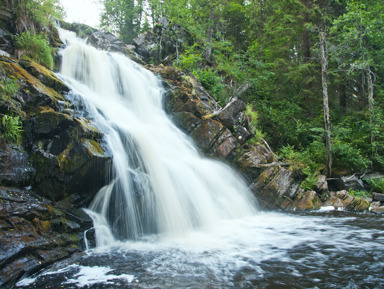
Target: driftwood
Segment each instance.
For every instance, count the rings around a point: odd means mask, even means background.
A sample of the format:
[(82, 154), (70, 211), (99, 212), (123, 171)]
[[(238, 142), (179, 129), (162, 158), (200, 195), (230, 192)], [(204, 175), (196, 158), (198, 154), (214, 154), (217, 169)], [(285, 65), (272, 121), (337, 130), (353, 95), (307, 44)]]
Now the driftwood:
[(275, 162), (271, 162), (273, 163), (263, 164), (252, 164), (251, 167), (258, 168), (266, 168), (279, 166), (280, 167), (287, 167), (291, 165), (289, 163)]

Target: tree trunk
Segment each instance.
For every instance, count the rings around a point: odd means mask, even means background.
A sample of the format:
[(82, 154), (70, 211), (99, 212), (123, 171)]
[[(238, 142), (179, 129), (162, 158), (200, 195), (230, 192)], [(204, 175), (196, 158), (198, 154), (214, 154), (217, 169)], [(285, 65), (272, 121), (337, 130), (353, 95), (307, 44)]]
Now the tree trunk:
[(332, 161), (331, 138), (330, 121), (329, 106), (328, 100), (327, 79), (327, 59), (325, 45), (325, 36), (323, 30), (320, 35), (321, 58), (322, 72), (322, 77), (323, 99), (324, 114), (325, 130), (325, 134), (327, 154), (327, 175), (329, 178), (332, 174)]
[(213, 27), (214, 14), (213, 7), (210, 8), (209, 19), (209, 24), (207, 34), (207, 44), (205, 53), (205, 57), (208, 61), (209, 60), (211, 59), (212, 49), (212, 45)]
[(374, 101), (373, 94), (374, 90), (372, 77), (372, 73), (369, 66), (368, 65), (367, 72), (368, 92), (368, 101), (370, 116), (370, 128), (371, 138), (372, 152), (372, 156), (373, 158), (374, 151), (374, 147), (373, 145), (375, 140), (374, 127)]

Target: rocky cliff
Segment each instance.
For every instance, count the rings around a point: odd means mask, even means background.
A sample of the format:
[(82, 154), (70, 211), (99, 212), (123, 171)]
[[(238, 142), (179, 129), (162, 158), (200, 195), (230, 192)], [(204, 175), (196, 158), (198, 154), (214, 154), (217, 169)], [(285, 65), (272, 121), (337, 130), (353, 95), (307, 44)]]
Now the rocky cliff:
[[(87, 206), (95, 194), (105, 183), (105, 178), (111, 159), (103, 147), (102, 134), (92, 126), (92, 121), (83, 116), (78, 112), (81, 105), (69, 91), (65, 84), (46, 68), (30, 60), (19, 60), (5, 56), (0, 56), (0, 84), (1, 88), (0, 113), (2, 120), (2, 133), (0, 140), (0, 287), (9, 287), (24, 274), (30, 274), (52, 263), (69, 256), (84, 249), (84, 232), (92, 228), (92, 221), (80, 208)], [(18, 119), (22, 130), (21, 139), (16, 141), (6, 138), (7, 126), (5, 119)], [(92, 240), (92, 233), (88, 236)], [(13, 88), (9, 89), (11, 83)]]

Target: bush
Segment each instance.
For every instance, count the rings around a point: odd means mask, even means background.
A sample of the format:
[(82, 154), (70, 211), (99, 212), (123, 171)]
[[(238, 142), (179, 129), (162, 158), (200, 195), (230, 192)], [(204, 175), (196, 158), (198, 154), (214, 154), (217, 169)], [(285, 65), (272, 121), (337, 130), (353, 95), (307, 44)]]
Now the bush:
[(16, 94), (19, 89), (20, 85), (18, 81), (11, 79), (1, 79), (0, 82), (0, 90), (2, 94), (2, 99), (5, 101), (9, 100), (9, 98)]
[[(293, 146), (288, 145), (283, 147), (281, 150), (281, 155), (290, 165), (290, 170), (297, 176), (303, 176), (304, 178), (303, 182), (301, 183), (301, 187), (306, 190), (312, 190), (317, 183), (320, 172), (323, 168), (323, 162), (317, 160), (321, 159), (322, 154), (316, 155), (317, 151), (318, 144), (319, 143), (315, 142), (305, 150), (301, 151), (295, 151)], [(314, 151), (311, 150), (314, 149)]]
[(18, 116), (14, 117), (6, 115), (5, 114), (2, 118), (2, 128), (4, 137), (11, 142), (20, 143), (22, 139), (22, 131), (23, 133), (21, 121)]
[(225, 89), (225, 85), (223, 84), (222, 79), (214, 70), (210, 69), (203, 69), (201, 70), (194, 70), (193, 73), (199, 80), (204, 88), (221, 104), (223, 106), (228, 102), (229, 98)]
[(366, 171), (369, 166), (371, 165), (371, 161), (366, 157), (361, 154), (360, 150), (350, 143), (344, 142), (336, 138), (332, 143), (332, 148), (334, 164), (334, 168), (344, 170), (346, 169), (350, 172), (357, 171), (362, 172)]
[(368, 181), (368, 185), (369, 184), (371, 188), (370, 187), (370, 192), (374, 192), (384, 194), (384, 178), (375, 178), (377, 179), (372, 179)]
[(251, 105), (247, 105), (245, 113), (248, 119), (248, 128), (250, 132), (253, 136), (252, 138), (248, 140), (248, 143), (252, 145), (260, 142), (263, 137), (264, 139), (264, 136), (258, 124), (258, 114), (253, 108)]
[(45, 66), (50, 69), (52, 69), (54, 64), (53, 57), (52, 49), (49, 44), (49, 42), (46, 36), (42, 34), (34, 34), (30, 32), (23, 32), (21, 36), (16, 39), (16, 47), (24, 51), (24, 53), (30, 57), (35, 61)]

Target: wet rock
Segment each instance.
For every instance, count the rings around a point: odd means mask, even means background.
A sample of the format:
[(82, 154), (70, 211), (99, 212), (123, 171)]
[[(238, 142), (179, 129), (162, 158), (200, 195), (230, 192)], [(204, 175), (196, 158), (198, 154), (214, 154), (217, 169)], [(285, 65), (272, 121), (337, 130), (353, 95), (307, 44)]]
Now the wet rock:
[(33, 61), (29, 60), (20, 60), (19, 62), (20, 66), (30, 73), (33, 76), (46, 86), (53, 89), (57, 92), (61, 94), (62, 94), (69, 91), (69, 88), (60, 80), (57, 77), (54, 73), (45, 67)]
[(0, 49), (6, 53), (5, 56), (9, 56), (8, 57), (13, 54), (14, 54), (14, 48), (12, 42), (12, 35), (8, 32), (2, 29), (0, 29)]
[(31, 166), (29, 162), (29, 156), (25, 150), (21, 146), (13, 144), (7, 144), (4, 140), (0, 138), (0, 184), (4, 185), (13, 186), (25, 186), (31, 183), (35, 170)]
[(238, 124), (241, 120), (239, 122), (239, 114), (246, 109), (246, 106), (244, 102), (238, 99), (235, 99), (229, 103), (218, 113), (217, 118), (221, 121), (223, 125), (232, 130), (235, 124)]
[(371, 209), (371, 212), (376, 214), (383, 215), (384, 215), (384, 206), (380, 206), (382, 207), (376, 207)]
[[(1, 227), (0, 234), (0, 281), (1, 287), (10, 288), (19, 278), (25, 274), (31, 274), (55, 262), (82, 250), (83, 246), (83, 232), (91, 227), (91, 221), (86, 224), (71, 220), (73, 214), (65, 212), (54, 207), (52, 203), (25, 190), (7, 187), (0, 187), (0, 223)], [(59, 220), (62, 226), (55, 226), (55, 220)]]
[(377, 201), (384, 202), (384, 194), (377, 193), (373, 193), (372, 195), (372, 199), (375, 201)]
[(262, 169), (262, 173), (258, 176), (256, 180), (252, 185), (252, 190), (257, 197), (264, 208), (273, 209), (279, 209), (283, 203), (283, 209), (294, 209), (293, 202), (297, 195), (300, 191), (299, 187), (300, 183), (294, 178), (291, 171), (285, 168), (281, 168), (277, 166), (273, 166), (273, 167)]
[(191, 136), (195, 142), (196, 145), (204, 152), (208, 152), (212, 147), (220, 135), (225, 129), (222, 124), (216, 121), (209, 119), (205, 121), (199, 126), (194, 130), (192, 131)]
[(321, 208), (321, 201), (315, 191), (307, 191), (297, 197), (293, 206), (296, 210), (302, 211), (313, 210), (317, 210)]
[(178, 127), (184, 131), (189, 134), (190, 133), (200, 125), (201, 125), (202, 121), (202, 120), (195, 116), (193, 113), (189, 112), (176, 112), (171, 115), (173, 121)]
[(325, 175), (320, 175), (316, 184), (316, 189), (315, 189), (317, 193), (322, 194), (328, 192), (328, 185), (327, 180)]
[(361, 212), (362, 212), (366, 210), (370, 207), (370, 205), (369, 201), (362, 198), (354, 197), (349, 194), (347, 190), (341, 190), (343, 191), (334, 192), (330, 192), (330, 194), (328, 198), (324, 201), (323, 206), (332, 206), (336, 209), (342, 208), (348, 211)]
[(362, 198), (355, 197), (353, 201), (347, 206), (346, 207), (346, 208), (348, 211), (361, 212), (368, 210), (369, 206), (370, 208), (370, 203), (366, 200)]

